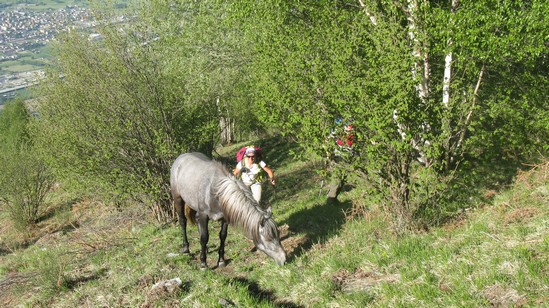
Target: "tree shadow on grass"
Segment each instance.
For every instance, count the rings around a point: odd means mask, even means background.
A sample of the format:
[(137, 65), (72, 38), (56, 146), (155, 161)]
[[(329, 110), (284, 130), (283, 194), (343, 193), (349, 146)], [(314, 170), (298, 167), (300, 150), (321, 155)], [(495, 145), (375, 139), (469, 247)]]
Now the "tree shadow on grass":
[(83, 200), (81, 199), (83, 198), (73, 198), (50, 208), (46, 209), (38, 219), (36, 223), (38, 223), (46, 221), (56, 216), (58, 213), (63, 212), (70, 212), (72, 207), (76, 205)]
[(311, 249), (316, 244), (323, 244), (331, 238), (339, 233), (341, 227), (345, 222), (345, 212), (352, 208), (352, 204), (349, 200), (345, 202), (337, 202), (330, 204), (316, 204), (311, 208), (298, 212), (292, 215), (285, 221), (289, 226), (290, 233), (297, 233), (304, 234), (304, 240), (300, 241), (289, 255), (289, 262)]
[(84, 273), (79, 276), (71, 277), (66, 281), (66, 286), (69, 290), (73, 290), (82, 285), (91, 281), (97, 280), (106, 275), (108, 271), (108, 270), (104, 268), (97, 271), (89, 273)]
[(320, 187), (321, 178), (312, 170), (308, 168), (303, 168), (303, 169), (287, 174), (275, 176), (277, 182), (275, 188), (269, 184), (264, 184), (262, 192), (262, 201), (273, 203), (274, 202), (287, 202), (291, 203), (294, 198), (305, 191), (317, 191)]
[(238, 277), (234, 278), (231, 278), (231, 282), (235, 283), (242, 285), (247, 288), (248, 292), (250, 296), (256, 299), (261, 303), (269, 306), (280, 307), (286, 307), (291, 308), (296, 307), (303, 307), (292, 302), (286, 301), (278, 300), (272, 291), (263, 289), (255, 282), (247, 279), (243, 277)]
[(9, 254), (13, 252), (5, 248), (0, 246), (0, 256), (8, 255)]

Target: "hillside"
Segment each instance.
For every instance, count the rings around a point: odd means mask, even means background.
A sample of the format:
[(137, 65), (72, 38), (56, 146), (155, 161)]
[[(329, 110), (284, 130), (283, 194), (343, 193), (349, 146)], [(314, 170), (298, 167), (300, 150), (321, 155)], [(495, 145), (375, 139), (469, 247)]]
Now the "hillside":
[[(308, 168), (313, 162), (298, 161), (287, 155), (290, 146), (280, 143), (267, 146), (266, 160), (276, 171), (278, 182), (276, 189), (265, 187), (264, 197), (272, 206), (290, 262), (280, 268), (234, 228), (229, 227), (226, 251), (229, 262), (227, 268), (215, 269), (218, 223), (210, 223), (209, 270), (200, 271), (198, 258), (199, 242), (196, 226), (190, 226), (191, 255), (180, 255), (180, 231), (176, 224), (157, 226), (138, 204), (116, 209), (92, 199), (73, 199), (58, 190), (51, 211), (36, 230), (24, 237), (13, 232), (4, 214), (0, 212), (0, 306), (28, 306), (73, 307), (77, 306), (188, 307), (234, 306), (241, 307), (342, 307), (365, 306), (542, 306), (548, 303), (549, 182), (547, 176), (549, 163), (533, 167), (530, 171), (517, 174), (515, 183), (506, 190), (492, 193), (490, 204), (470, 204), (470, 209), (448, 224), (425, 232), (397, 238), (392, 236), (383, 209), (373, 204), (364, 204), (362, 193), (350, 187), (343, 193), (339, 205), (326, 205), (320, 191), (321, 179)], [(179, 277), (181, 284), (175, 287), (152, 288), (155, 284), (165, 282)], [(229, 160), (239, 144), (217, 151)], [(351, 211), (354, 205), (361, 205), (362, 211)]]

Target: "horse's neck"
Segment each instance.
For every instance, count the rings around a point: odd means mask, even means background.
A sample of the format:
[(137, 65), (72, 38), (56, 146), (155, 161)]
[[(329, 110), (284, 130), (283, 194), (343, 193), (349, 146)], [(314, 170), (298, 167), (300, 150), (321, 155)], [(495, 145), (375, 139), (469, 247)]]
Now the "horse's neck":
[(236, 179), (226, 178), (221, 183), (222, 185), (217, 187), (224, 187), (225, 192), (229, 192), (229, 194), (220, 196), (221, 203), (225, 217), (230, 224), (235, 224), (244, 230), (244, 233), (253, 238), (257, 236), (255, 228), (265, 215), (265, 211), (260, 208), (254, 203), (255, 201), (248, 188), (242, 185), (245, 185)]

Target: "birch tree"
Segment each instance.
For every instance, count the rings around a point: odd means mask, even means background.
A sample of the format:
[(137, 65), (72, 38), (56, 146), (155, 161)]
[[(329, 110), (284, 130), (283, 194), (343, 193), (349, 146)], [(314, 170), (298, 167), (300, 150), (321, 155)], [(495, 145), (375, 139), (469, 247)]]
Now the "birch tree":
[[(337, 117), (352, 118), (359, 132), (356, 156), (348, 167), (377, 186), (376, 191), (386, 198), (388, 209), (395, 214), (396, 229), (403, 230), (416, 225), (435, 223), (444, 216), (445, 207), (456, 195), (455, 185), (461, 166), (472, 164), (472, 155), (483, 153), (477, 160), (486, 160), (502, 148), (509, 148), (501, 136), (513, 136), (513, 142), (522, 141), (526, 149), (540, 149), (544, 146), (537, 141), (547, 135), (540, 117), (547, 114), (542, 93), (548, 85), (540, 67), (547, 67), (545, 42), (548, 30), (543, 26), (548, 5), (541, 1), (437, 1), (415, 0), (389, 1), (358, 1), (354, 3), (339, 1), (328, 2), (305, 1), (297, 3), (274, 1), (259, 4), (250, 2), (245, 10), (256, 42), (255, 71), (257, 100), (263, 113), (277, 110), (260, 119), (296, 138), (308, 153), (316, 153), (318, 158), (324, 155), (326, 137)], [(518, 132), (524, 123), (537, 137), (529, 141)], [(494, 127), (494, 120), (499, 122), (507, 118), (509, 124), (505, 130)], [(512, 117), (511, 109), (525, 116)], [(522, 77), (517, 85), (515, 73)], [(500, 108), (502, 102), (511, 108)]]

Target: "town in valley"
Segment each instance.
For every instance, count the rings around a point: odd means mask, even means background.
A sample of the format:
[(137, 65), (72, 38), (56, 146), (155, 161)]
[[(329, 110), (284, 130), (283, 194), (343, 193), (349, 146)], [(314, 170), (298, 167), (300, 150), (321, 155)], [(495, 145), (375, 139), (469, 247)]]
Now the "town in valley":
[(48, 48), (59, 34), (74, 28), (88, 28), (92, 29), (95, 25), (91, 11), (85, 7), (85, 2), (80, 6), (72, 4), (54, 8), (38, 8), (38, 4), (33, 4), (28, 1), (22, 4), (1, 4), (0, 17), (0, 109), (7, 100), (15, 98), (19, 92), (36, 83), (45, 76), (44, 71), (50, 60)]

